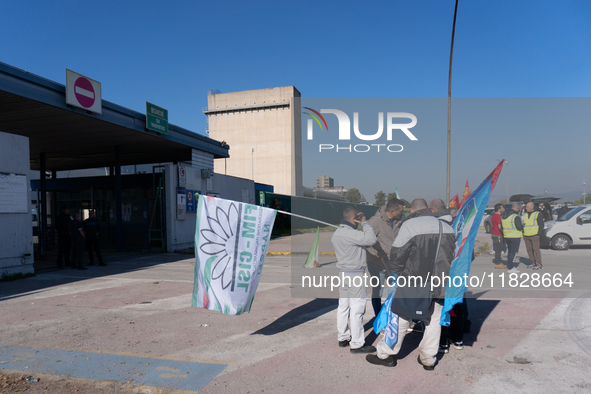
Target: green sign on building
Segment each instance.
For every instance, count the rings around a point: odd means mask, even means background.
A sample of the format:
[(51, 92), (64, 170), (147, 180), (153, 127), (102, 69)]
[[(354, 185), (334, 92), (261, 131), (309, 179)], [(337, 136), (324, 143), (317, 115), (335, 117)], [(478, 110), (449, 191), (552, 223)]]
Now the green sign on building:
[(146, 128), (163, 134), (168, 134), (169, 129), (168, 126), (168, 110), (165, 109), (152, 104), (146, 101)]

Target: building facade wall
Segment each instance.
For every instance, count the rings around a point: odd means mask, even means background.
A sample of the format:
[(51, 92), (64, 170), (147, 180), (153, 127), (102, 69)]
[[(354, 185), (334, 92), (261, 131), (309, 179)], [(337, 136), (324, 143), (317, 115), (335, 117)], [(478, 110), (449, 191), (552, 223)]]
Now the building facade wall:
[(301, 96), (294, 86), (227, 93), (208, 95), (208, 111), (209, 137), (219, 141), (225, 141), (230, 147), (230, 159), (216, 159), (214, 167), (216, 173), (254, 180), (255, 182), (273, 185), (276, 193), (291, 195), (302, 195), (302, 153), (300, 103), (293, 98)]
[(29, 139), (26, 137), (0, 132), (0, 174), (26, 175), (26, 202), (27, 212), (19, 213), (0, 213), (0, 275), (5, 274), (26, 273), (33, 272), (33, 239), (30, 187)]
[[(188, 249), (194, 246), (194, 240), (196, 228), (196, 212), (187, 212), (184, 220), (177, 220), (177, 188), (179, 184), (178, 170), (179, 164), (168, 164), (165, 168), (166, 211), (167, 251), (174, 252)], [(201, 178), (201, 168), (194, 168), (188, 164), (181, 164), (185, 167), (186, 177), (186, 189), (198, 191), (203, 195), (211, 195), (225, 199), (254, 204), (255, 193), (254, 182), (250, 179), (244, 179), (215, 173), (211, 178), (209, 191), (207, 185), (207, 178)]]

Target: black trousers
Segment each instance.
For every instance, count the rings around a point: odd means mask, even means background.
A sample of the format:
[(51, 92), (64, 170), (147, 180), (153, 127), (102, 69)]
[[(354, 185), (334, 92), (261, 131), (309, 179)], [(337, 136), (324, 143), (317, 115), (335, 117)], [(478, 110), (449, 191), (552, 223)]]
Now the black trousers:
[(456, 316), (450, 316), (450, 327), (445, 326), (441, 326), (440, 345), (446, 345), (448, 340), (455, 342), (462, 342), (465, 330), (465, 322), (467, 319), (467, 308), (466, 299), (464, 298), (463, 302), (454, 305), (453, 310)]
[(84, 241), (83, 240), (81, 241), (75, 241), (71, 244), (72, 246), (72, 268), (76, 267), (80, 268), (84, 266), (82, 262), (83, 258)]
[(70, 256), (72, 241), (71, 237), (69, 233), (58, 233), (58, 247), (57, 266), (62, 268), (64, 261), (66, 266), (70, 266), (71, 264), (70, 260)]
[(100, 246), (99, 239), (97, 238), (87, 238), (86, 241), (86, 246), (89, 257), (90, 263), (94, 263), (93, 250), (93, 248), (97, 256), (99, 263), (103, 263), (103, 261), (100, 250)]

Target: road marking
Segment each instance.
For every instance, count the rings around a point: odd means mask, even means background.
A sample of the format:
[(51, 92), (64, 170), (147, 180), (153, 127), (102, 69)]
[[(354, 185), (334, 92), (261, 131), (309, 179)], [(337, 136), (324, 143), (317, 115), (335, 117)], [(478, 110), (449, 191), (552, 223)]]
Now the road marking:
[[(68, 375), (75, 378), (104, 382), (130, 383), (134, 385), (138, 385), (190, 391), (200, 390), (224, 370), (228, 364), (219, 361), (213, 362), (191, 361), (160, 357), (147, 357), (139, 355), (87, 352), (58, 349), (6, 345), (0, 344), (0, 361), (7, 361), (2, 364), (3, 368), (25, 372), (31, 374)], [(18, 355), (36, 356), (33, 358), (14, 357)]]

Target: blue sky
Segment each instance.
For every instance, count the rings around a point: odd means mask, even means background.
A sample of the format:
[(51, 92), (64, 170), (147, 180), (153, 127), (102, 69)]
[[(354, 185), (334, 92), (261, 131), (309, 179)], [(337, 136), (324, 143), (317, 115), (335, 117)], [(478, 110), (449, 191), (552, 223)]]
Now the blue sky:
[[(306, 97), (446, 97), (454, 0), (372, 2), (287, 2), (253, 1), (248, 2), (64, 1), (6, 1), (0, 4), (1, 61), (58, 82), (65, 82), (65, 67), (101, 82), (104, 99), (144, 113), (146, 100), (168, 109), (170, 122), (203, 134), (206, 122), (201, 108), (207, 105), (207, 89), (218, 89), (223, 92), (293, 85)], [(452, 93), (454, 97), (588, 97), (591, 90), (591, 2), (581, 1), (460, 1), (456, 30)], [(548, 193), (581, 190), (584, 175), (589, 175), (589, 124), (543, 132), (541, 137), (530, 125), (527, 118), (521, 127), (453, 134), (465, 158), (482, 159), (482, 165), (461, 165), (461, 157), (453, 157), (452, 192), (469, 180), (479, 182), (494, 167), (493, 156), (480, 157), (479, 150), (518, 145), (504, 155), (510, 162), (508, 171), (520, 174), (509, 179), (510, 192)], [(424, 178), (425, 168), (421, 169), (421, 182), (411, 170), (398, 175), (412, 196), (438, 197), (445, 193), (445, 162), (438, 156), (427, 166), (439, 168)], [(345, 187), (356, 187), (355, 180), (338, 181), (340, 174), (304, 166), (305, 184), (326, 172)], [(361, 190), (370, 201), (377, 190), (386, 189), (377, 181)], [(433, 134), (432, 138), (445, 144), (445, 124), (442, 136)], [(380, 171), (368, 166), (368, 172)]]

